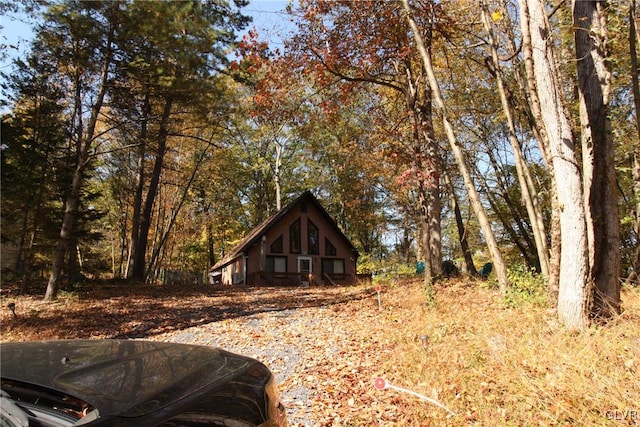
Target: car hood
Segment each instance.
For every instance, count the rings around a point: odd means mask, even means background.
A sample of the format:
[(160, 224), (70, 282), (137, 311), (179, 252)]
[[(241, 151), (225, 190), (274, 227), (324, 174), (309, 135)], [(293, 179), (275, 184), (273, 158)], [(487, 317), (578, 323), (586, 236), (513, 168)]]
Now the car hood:
[(266, 367), (255, 360), (214, 348), (161, 342), (126, 340), (70, 340), (60, 341), (5, 343), (0, 346), (1, 358), (0, 371), (2, 378), (23, 382), (59, 391), (81, 399), (97, 408), (102, 416), (111, 415), (125, 417), (137, 417), (149, 414), (204, 390), (212, 390), (234, 382), (239, 378), (242, 383), (256, 381), (256, 386), (270, 375)]

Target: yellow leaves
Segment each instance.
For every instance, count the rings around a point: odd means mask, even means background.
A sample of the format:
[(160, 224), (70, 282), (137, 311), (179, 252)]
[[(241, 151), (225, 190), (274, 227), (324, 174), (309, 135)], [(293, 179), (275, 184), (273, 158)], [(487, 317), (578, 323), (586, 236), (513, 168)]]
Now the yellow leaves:
[(497, 10), (492, 13), (492, 18), (493, 22), (497, 22), (501, 20), (502, 20), (503, 16), (502, 12), (498, 10)]

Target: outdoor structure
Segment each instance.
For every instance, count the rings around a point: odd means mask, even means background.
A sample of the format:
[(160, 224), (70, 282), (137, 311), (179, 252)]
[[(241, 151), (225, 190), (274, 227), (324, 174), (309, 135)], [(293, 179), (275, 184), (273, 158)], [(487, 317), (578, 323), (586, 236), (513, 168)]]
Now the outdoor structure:
[(232, 249), (230, 253), (211, 268), (211, 276), (214, 282), (229, 285), (299, 285), (348, 284), (356, 281), (356, 264), (358, 253), (349, 240), (338, 227), (336, 223), (311, 192), (307, 191), (283, 209), (264, 221), (256, 227)]

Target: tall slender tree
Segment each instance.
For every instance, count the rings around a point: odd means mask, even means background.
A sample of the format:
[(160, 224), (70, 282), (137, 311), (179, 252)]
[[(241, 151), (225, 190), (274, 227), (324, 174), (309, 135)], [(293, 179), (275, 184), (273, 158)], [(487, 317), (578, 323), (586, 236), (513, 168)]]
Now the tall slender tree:
[(37, 42), (42, 53), (57, 64), (57, 69), (67, 89), (69, 98), (70, 139), (69, 145), (75, 158), (75, 165), (65, 202), (65, 206), (60, 235), (45, 295), (45, 300), (56, 299), (59, 288), (66, 256), (70, 248), (86, 171), (97, 143), (96, 129), (104, 106), (108, 83), (113, 64), (114, 40), (120, 14), (120, 2), (97, 3), (69, 2), (51, 8), (46, 15), (48, 19), (38, 31)]
[(441, 116), (449, 144), (454, 155), (460, 173), (463, 178), (471, 203), (480, 223), (487, 245), (493, 261), (501, 291), (505, 293), (508, 285), (507, 270), (488, 217), (472, 179), (465, 154), (458, 142), (446, 108), (446, 104), (432, 66), (431, 57), (424, 43), (421, 31), (413, 17), (413, 12), (408, 0), (402, 0), (407, 19), (424, 65), (436, 105), (441, 114)]
[(544, 2), (537, 0), (520, 0), (521, 28), (523, 39), (523, 48), (531, 92), (539, 99), (540, 115), (537, 119), (548, 139), (552, 162), (552, 171), (557, 190), (561, 237), (561, 252), (557, 311), (560, 321), (570, 329), (584, 329), (588, 324), (588, 317), (591, 292), (591, 282), (589, 266), (587, 227), (584, 202), (584, 196), (571, 122), (560, 80), (561, 73), (558, 68), (553, 32), (548, 19)]

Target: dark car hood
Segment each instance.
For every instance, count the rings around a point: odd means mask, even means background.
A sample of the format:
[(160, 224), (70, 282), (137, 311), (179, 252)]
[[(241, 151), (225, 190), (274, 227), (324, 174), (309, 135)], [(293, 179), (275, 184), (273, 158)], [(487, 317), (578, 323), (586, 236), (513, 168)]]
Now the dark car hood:
[(245, 375), (242, 380), (263, 377), (267, 368), (255, 360), (223, 351), (215, 348), (158, 342), (127, 340), (70, 340), (40, 342), (6, 343), (0, 346), (1, 361), (0, 370), (2, 378), (28, 383), (55, 390), (80, 398), (98, 409), (101, 416), (110, 415), (129, 417), (143, 416), (172, 404), (204, 389), (210, 390), (229, 382), (236, 377)]

